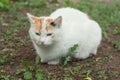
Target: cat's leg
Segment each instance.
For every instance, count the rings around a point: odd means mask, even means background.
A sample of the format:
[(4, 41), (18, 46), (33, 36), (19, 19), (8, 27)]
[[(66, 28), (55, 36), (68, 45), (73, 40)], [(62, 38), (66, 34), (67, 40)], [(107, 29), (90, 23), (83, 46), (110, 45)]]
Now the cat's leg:
[(75, 53), (74, 56), (75, 58), (80, 59), (84, 59), (88, 58), (90, 53), (86, 51), (82, 51), (82, 52)]
[(41, 63), (45, 63), (48, 62), (43, 59), (41, 59)]
[(98, 46), (95, 46), (92, 51), (91, 54), (96, 55), (97, 53)]
[(94, 55), (98, 54), (97, 53), (97, 49), (94, 49), (91, 53)]
[(55, 59), (47, 62), (49, 63), (48, 64), (52, 65), (56, 65), (59, 64), (59, 59)]

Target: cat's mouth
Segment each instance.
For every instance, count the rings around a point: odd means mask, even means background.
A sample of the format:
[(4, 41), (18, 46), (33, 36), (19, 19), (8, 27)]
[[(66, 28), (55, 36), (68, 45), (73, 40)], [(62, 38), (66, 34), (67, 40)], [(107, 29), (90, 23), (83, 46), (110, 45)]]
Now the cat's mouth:
[(52, 45), (50, 44), (40, 43), (36, 42), (37, 45), (41, 47), (48, 47)]

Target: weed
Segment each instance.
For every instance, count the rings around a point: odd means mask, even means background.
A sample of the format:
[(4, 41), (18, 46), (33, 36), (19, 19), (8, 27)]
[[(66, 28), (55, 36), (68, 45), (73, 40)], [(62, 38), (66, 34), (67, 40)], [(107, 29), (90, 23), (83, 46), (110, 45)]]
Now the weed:
[(72, 78), (68, 77), (64, 77), (64, 80), (75, 80)]
[(6, 80), (10, 80), (10, 75), (0, 75), (0, 79)]
[(87, 70), (86, 73), (86, 77), (89, 77), (91, 72), (93, 72), (91, 70)]
[(118, 41), (113, 41), (112, 43), (114, 47), (118, 50), (120, 50), (120, 42)]
[(6, 62), (10, 62), (11, 58), (12, 57), (6, 56), (2, 56), (4, 57), (0, 57), (0, 65), (6, 63)]
[[(14, 54), (10, 52), (10, 54), (6, 54), (7, 51), (7, 50), (7, 49), (4, 49), (4, 50), (3, 49), (0, 53), (0, 65), (3, 65), (5, 63), (9, 63), (15, 55)], [(6, 50), (6, 51), (3, 51), (5, 50)], [(9, 51), (9, 48), (8, 50)]]
[(74, 7), (76, 5), (70, 0), (65, 0), (64, 6), (65, 4), (65, 6)]
[(120, 34), (120, 29), (117, 27), (115, 27), (113, 34)]
[(78, 44), (74, 44), (76, 45), (73, 45), (73, 47), (69, 48), (69, 51), (70, 55), (66, 56), (64, 60), (63, 61), (64, 66), (68, 64), (67, 63), (71, 60), (71, 57), (75, 52), (78, 46)]
[(35, 76), (36, 80), (43, 80), (44, 78), (43, 74), (39, 73), (41, 72), (36, 72)]
[(18, 31), (18, 29), (16, 27), (15, 29), (11, 28), (7, 28), (2, 34), (3, 34), (1, 37), (1, 39), (9, 40), (13, 40), (14, 37), (12, 36), (15, 36)]
[(111, 70), (107, 72), (109, 73), (108, 74), (111, 76), (118, 77), (120, 74), (120, 72), (119, 71), (115, 71)]
[(112, 60), (113, 58), (113, 56), (111, 55), (107, 55), (109, 56), (105, 56), (105, 59), (107, 62)]
[[(35, 66), (33, 67), (31, 67), (30, 62), (26, 61), (23, 61), (22, 64), (25, 68), (26, 69), (20, 69), (16, 70), (16, 73), (17, 75), (21, 73), (23, 74), (25, 80), (30, 79), (32, 79), (34, 76), (36, 80), (43, 80), (44, 78), (43, 74), (39, 72), (41, 71), (39, 70), (40, 68), (38, 64), (40, 59), (39, 60), (39, 56), (36, 56), (35, 61)], [(34, 71), (35, 74), (34, 75), (32, 74)]]
[(18, 74), (19, 74), (26, 71), (26, 69), (17, 69), (15, 73)]
[(45, 4), (46, 0), (38, 0), (34, 1), (32, 0), (28, 0), (30, 1), (26, 2), (26, 5), (31, 7), (34, 8), (35, 7), (36, 8), (40, 8), (44, 6), (45, 8), (46, 2)]
[(103, 80), (109, 80), (107, 76), (105, 75), (105, 71), (98, 71), (98, 76)]
[(92, 72), (92, 70), (86, 70), (81, 73), (82, 74), (82, 78), (83, 77), (86, 79), (91, 77), (91, 75), (90, 75)]
[(10, 0), (0, 0), (0, 8), (5, 9), (9, 9), (10, 7)]
[(29, 71), (25, 71), (24, 74), (24, 79), (28, 80), (26, 79), (32, 79), (32, 73)]

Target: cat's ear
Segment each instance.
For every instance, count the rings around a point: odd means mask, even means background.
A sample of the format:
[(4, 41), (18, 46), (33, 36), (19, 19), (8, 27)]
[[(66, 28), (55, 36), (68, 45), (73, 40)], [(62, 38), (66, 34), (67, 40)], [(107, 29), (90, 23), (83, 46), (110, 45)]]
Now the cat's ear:
[(36, 19), (38, 18), (34, 16), (29, 13), (27, 13), (28, 18), (31, 24), (35, 23), (35, 19)]
[(55, 26), (60, 27), (61, 27), (62, 23), (62, 16), (58, 16), (60, 17), (57, 17), (54, 21)]

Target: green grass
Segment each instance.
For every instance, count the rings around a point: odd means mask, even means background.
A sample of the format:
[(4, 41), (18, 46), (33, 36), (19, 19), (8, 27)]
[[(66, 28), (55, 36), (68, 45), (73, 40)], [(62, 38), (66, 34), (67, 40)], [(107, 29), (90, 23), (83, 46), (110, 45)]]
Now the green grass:
[[(28, 61), (23, 61), (22, 64), (25, 68), (23, 69), (17, 69), (16, 71), (16, 75), (22, 74), (23, 75), (23, 79), (28, 80), (30, 80), (34, 78), (37, 80), (41, 80), (45, 79), (43, 74), (39, 71), (42, 71), (40, 70), (40, 66), (37, 64), (39, 64), (39, 60), (40, 60), (39, 56), (36, 56), (34, 66), (29, 64), (31, 63)], [(34, 73), (34, 74), (33, 75), (33, 73)]]
[(117, 27), (115, 27), (113, 34), (118, 35), (120, 34), (120, 29)]
[(10, 7), (10, 0), (0, 0), (0, 9), (4, 9), (2, 10), (6, 9), (9, 9)]
[(78, 46), (78, 44), (74, 44), (73, 46), (68, 49), (70, 54), (71, 55), (66, 56), (63, 60), (63, 62), (59, 63), (63, 65), (64, 65), (64, 66), (68, 64), (69, 61), (71, 61), (71, 56), (74, 55), (76, 50)]
[(118, 41), (112, 41), (113, 46), (118, 50), (120, 50), (120, 42)]
[(107, 76), (105, 75), (105, 71), (98, 71), (98, 75), (100, 79), (101, 78), (103, 80), (109, 80)]

